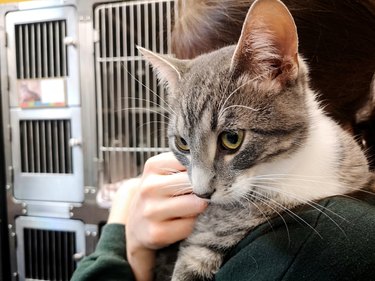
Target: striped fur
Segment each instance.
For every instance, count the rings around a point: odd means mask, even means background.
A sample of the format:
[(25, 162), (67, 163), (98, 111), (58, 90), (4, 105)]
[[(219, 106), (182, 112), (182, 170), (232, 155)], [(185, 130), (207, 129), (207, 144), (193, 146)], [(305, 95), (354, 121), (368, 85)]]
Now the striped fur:
[[(194, 231), (181, 245), (173, 273), (172, 281), (209, 280), (217, 272), (227, 251), (236, 245), (251, 229), (273, 217), (302, 204), (307, 204), (326, 197), (349, 193), (366, 186), (372, 180), (365, 156), (355, 141), (332, 120), (326, 116), (316, 100), (315, 94), (309, 87), (307, 68), (302, 58), (297, 55), (297, 37), (293, 20), (284, 5), (277, 0), (259, 0), (254, 3), (248, 14), (238, 45), (224, 48), (189, 61), (178, 61), (141, 49), (142, 53), (156, 69), (161, 79), (169, 85), (169, 104), (173, 110), (170, 116), (169, 131), (170, 145), (177, 158), (187, 167), (194, 193), (201, 195), (211, 194), (207, 210), (198, 217)], [(228, 152), (219, 146), (221, 132), (244, 130), (244, 140), (238, 150)], [(182, 137), (189, 144), (190, 152), (181, 152), (176, 145), (176, 137)], [(284, 26), (280, 29), (279, 22), (275, 23), (272, 14), (273, 9), (283, 18)]]

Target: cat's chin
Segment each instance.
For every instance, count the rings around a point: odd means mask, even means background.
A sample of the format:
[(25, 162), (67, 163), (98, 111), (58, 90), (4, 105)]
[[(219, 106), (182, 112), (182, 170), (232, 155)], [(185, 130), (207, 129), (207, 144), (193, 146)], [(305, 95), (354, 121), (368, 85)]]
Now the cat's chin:
[(205, 199), (209, 204), (214, 205), (225, 207), (223, 206), (229, 206), (233, 207), (238, 205), (242, 205), (239, 201), (232, 197), (226, 197), (214, 194), (213, 195), (210, 199)]

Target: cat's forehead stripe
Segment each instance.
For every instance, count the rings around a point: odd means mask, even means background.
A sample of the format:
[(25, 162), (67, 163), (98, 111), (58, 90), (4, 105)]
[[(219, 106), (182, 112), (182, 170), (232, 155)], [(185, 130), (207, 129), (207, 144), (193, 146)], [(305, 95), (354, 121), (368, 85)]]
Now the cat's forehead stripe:
[(183, 137), (185, 137), (183, 133), (185, 131), (184, 128), (184, 123), (182, 118), (177, 118), (177, 128), (178, 134), (182, 136)]
[[(198, 92), (190, 93), (184, 104), (183, 112), (186, 125), (190, 128), (194, 128), (199, 124), (205, 119), (209, 119), (207, 121), (211, 122), (211, 114), (209, 114), (210, 108), (212, 107), (210, 95), (205, 95), (202, 90)], [(210, 123), (210, 127), (212, 127)]]

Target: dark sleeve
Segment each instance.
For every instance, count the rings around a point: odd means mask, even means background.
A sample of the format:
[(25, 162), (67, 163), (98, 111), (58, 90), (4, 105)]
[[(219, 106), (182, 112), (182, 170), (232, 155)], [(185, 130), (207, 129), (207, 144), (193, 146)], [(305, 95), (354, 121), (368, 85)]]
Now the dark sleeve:
[(323, 201), (311, 210), (303, 211), (290, 217), (286, 216), (282, 219), (275, 219), (257, 228), (242, 241), (227, 258), (223, 266), (215, 276), (215, 281), (226, 281), (230, 280), (243, 281), (253, 280), (260, 281), (278, 280), (283, 281), (354, 281), (360, 281), (375, 280), (375, 207), (366, 203), (344, 198)]
[(327, 207), (321, 214), (314, 231), (303, 243), (294, 259), (283, 274), (283, 281), (302, 280), (333, 281), (337, 280), (344, 281), (350, 281), (354, 280), (359, 281), (375, 280), (375, 207), (365, 202), (357, 201), (346, 198), (338, 198), (333, 200), (328, 201)]
[(70, 281), (95, 281), (99, 280), (104, 281), (131, 281), (135, 279), (130, 266), (125, 258), (126, 249), (125, 242), (125, 226), (120, 224), (109, 224), (104, 226), (99, 242), (94, 253), (84, 258), (79, 264)]

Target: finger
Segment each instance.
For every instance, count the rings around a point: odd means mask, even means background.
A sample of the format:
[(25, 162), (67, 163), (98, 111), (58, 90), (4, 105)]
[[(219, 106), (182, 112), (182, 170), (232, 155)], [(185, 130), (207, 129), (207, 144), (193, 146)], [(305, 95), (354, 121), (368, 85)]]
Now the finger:
[(142, 182), (141, 189), (142, 196), (147, 198), (152, 197), (171, 197), (183, 194), (192, 193), (192, 188), (188, 176), (186, 172), (181, 172), (181, 173), (169, 175), (149, 175), (145, 177)]
[(159, 186), (162, 195), (167, 197), (171, 197), (192, 193), (192, 187), (187, 173), (185, 172), (181, 172), (179, 173), (173, 174), (171, 175), (163, 176), (159, 179), (163, 182), (163, 184)]
[(186, 218), (167, 221), (151, 226), (147, 232), (147, 237), (142, 241), (143, 245), (147, 248), (156, 250), (167, 246), (176, 242), (184, 239), (190, 235), (193, 230), (195, 220), (195, 217)]
[(172, 152), (168, 152), (166, 153), (162, 153), (157, 155), (150, 158), (146, 161), (144, 169), (144, 173), (170, 174), (181, 171), (185, 171), (187, 169), (177, 160)]
[(158, 221), (165, 221), (172, 220), (178, 218), (187, 218), (196, 216), (205, 210), (207, 206), (207, 202), (199, 198), (194, 195), (190, 194), (191, 195), (183, 195), (171, 198), (158, 202), (154, 202), (153, 207), (153, 211), (149, 210), (148, 215), (151, 220)]
[(129, 207), (131, 202), (140, 183), (140, 178), (135, 178), (123, 182), (117, 192), (112, 204), (108, 220), (107, 223), (117, 223), (126, 224), (129, 211)]
[(184, 218), (173, 220), (163, 222), (162, 226), (165, 232), (165, 235), (161, 235), (165, 238), (163, 239), (162, 237), (162, 244), (167, 245), (169, 245), (187, 238), (191, 233), (193, 230), (196, 218), (195, 217), (191, 217), (189, 218)]

